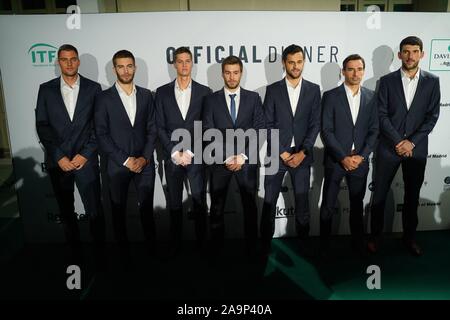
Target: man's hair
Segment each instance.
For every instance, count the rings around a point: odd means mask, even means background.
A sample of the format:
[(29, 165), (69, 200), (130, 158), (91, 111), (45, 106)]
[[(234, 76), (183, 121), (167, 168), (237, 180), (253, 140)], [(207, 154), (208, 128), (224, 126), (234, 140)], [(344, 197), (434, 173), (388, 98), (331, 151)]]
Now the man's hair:
[(116, 59), (123, 58), (131, 58), (133, 61), (133, 65), (135, 62), (135, 58), (133, 54), (130, 51), (126, 50), (120, 50), (115, 53), (112, 59), (113, 65), (115, 68), (116, 64)]
[(192, 59), (192, 53), (188, 47), (183, 46), (178, 48), (174, 51), (173, 57), (174, 62), (176, 61), (177, 57), (177, 55), (185, 53), (189, 54), (191, 59)]
[(363, 65), (363, 69), (365, 69), (365, 60), (358, 54), (351, 54), (344, 59), (343, 64), (343, 70), (345, 70), (348, 62), (350, 61), (357, 60), (361, 60)]
[(222, 69), (222, 74), (224, 71), (225, 65), (233, 65), (238, 64), (242, 73), (243, 69), (243, 64), (241, 60), (241, 59), (236, 56), (232, 55), (229, 56), (223, 60), (221, 65)]
[(287, 56), (293, 54), (300, 52), (301, 52), (302, 56), (303, 57), (304, 57), (304, 53), (303, 49), (299, 46), (294, 44), (291, 44), (283, 50), (282, 55), (282, 60), (284, 63), (287, 59)]
[(58, 58), (59, 58), (61, 51), (74, 51), (78, 57), (78, 50), (73, 45), (69, 44), (64, 44), (60, 46), (57, 53)]
[(400, 42), (399, 50), (402, 51), (402, 47), (405, 45), (417, 45), (420, 47), (420, 51), (423, 51), (423, 43), (421, 39), (415, 36), (409, 36), (405, 38)]

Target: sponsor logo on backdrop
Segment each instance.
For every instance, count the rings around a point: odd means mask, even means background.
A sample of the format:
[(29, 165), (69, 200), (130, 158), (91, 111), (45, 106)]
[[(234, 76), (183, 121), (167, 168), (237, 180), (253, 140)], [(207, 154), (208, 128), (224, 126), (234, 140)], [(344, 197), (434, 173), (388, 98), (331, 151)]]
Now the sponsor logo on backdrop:
[(374, 186), (375, 188), (374, 182), (370, 182), (368, 186), (368, 189), (373, 192), (374, 190)]
[(445, 108), (450, 107), (450, 103), (440, 103), (440, 107), (443, 108)]
[(57, 52), (58, 48), (52, 45), (44, 43), (37, 43), (32, 45), (28, 51), (29, 58), (33, 66), (38, 67), (54, 67), (57, 57)]
[(430, 154), (429, 153), (428, 158), (447, 158), (447, 154)]
[(430, 62), (429, 69), (431, 71), (450, 71), (450, 39), (433, 39), (431, 42)]
[[(281, 62), (281, 55), (284, 47), (270, 46), (262, 47), (255, 45), (240, 45), (236, 46), (230, 45), (220, 45), (216, 46), (204, 45), (195, 45), (193, 46), (188, 46), (192, 52), (193, 56), (193, 60), (195, 64), (200, 63), (205, 63), (209, 64), (220, 63), (228, 56), (233, 55), (238, 56), (244, 63), (270, 63)], [(323, 63), (338, 62), (339, 47), (335, 45), (308, 45), (303, 46), (305, 58), (306, 61), (312, 63)], [(176, 49), (176, 46), (166, 48), (166, 63), (173, 64), (173, 54)]]
[(294, 217), (295, 215), (295, 211), (294, 207), (289, 207), (287, 208), (276, 206), (276, 214), (275, 218), (283, 218)]

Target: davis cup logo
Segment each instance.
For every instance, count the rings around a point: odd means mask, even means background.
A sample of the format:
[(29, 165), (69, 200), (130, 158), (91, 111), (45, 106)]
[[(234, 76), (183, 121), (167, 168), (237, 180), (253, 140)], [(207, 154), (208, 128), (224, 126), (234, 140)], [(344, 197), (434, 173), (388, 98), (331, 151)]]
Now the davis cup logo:
[(450, 71), (450, 39), (434, 39), (431, 41), (430, 64), (429, 71)]

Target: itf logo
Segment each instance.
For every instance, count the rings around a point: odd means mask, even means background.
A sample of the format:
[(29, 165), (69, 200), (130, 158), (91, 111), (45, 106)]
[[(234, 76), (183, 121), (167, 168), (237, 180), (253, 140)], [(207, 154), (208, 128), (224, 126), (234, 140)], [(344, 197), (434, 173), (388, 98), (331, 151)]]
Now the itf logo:
[(429, 71), (450, 71), (450, 39), (433, 39), (431, 42), (430, 62)]
[(33, 44), (28, 51), (29, 56), (30, 54), (31, 61), (33, 66), (41, 67), (54, 66), (56, 59), (56, 55), (58, 48), (49, 44), (41, 43)]

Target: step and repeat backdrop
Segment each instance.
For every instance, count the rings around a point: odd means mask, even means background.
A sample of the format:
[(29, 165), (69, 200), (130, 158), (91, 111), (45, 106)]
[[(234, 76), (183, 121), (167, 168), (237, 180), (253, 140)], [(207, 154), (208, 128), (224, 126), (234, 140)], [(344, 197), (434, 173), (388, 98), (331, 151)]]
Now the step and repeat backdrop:
[[(174, 79), (176, 73), (171, 63), (174, 49), (180, 46), (190, 46), (194, 60), (193, 78), (215, 90), (223, 88), (220, 62), (230, 54), (239, 56), (244, 62), (244, 72), (241, 84), (244, 88), (256, 91), (264, 98), (265, 86), (284, 77), (281, 61), (283, 47), (294, 43), (304, 47), (306, 61), (303, 77), (318, 84), (323, 92), (341, 84), (340, 69), (343, 60), (348, 54), (358, 53), (366, 59), (366, 73), (362, 85), (375, 90), (380, 77), (401, 67), (397, 55), (400, 40), (409, 35), (418, 35), (424, 42), (425, 55), (420, 64), (421, 68), (440, 77), (442, 99), (440, 118), (430, 137), (428, 162), (419, 205), (419, 230), (450, 229), (450, 161), (449, 157), (450, 117), (450, 20), (447, 13), (430, 13), (256, 12), (161, 12), (154, 13), (6, 16), (0, 17), (0, 68), (4, 91), (20, 214), (23, 220), (27, 241), (60, 241), (64, 238), (56, 202), (44, 164), (44, 153), (36, 134), (34, 112), (39, 84), (59, 76), (59, 69), (55, 64), (58, 46), (68, 42), (78, 48), (81, 62), (80, 74), (99, 82), (105, 90), (115, 82), (111, 59), (114, 53), (122, 48), (134, 52), (137, 67), (135, 84), (153, 90)], [(294, 235), (294, 217), (293, 190), (287, 176), (277, 204), (275, 237)], [(310, 200), (313, 234), (319, 234), (319, 212), (324, 171), (322, 164), (323, 146), (319, 136), (315, 148), (315, 162), (312, 169)], [(159, 238), (167, 238), (169, 221), (165, 197), (165, 180), (160, 153), (157, 149), (158, 167), (155, 188), (155, 216)], [(386, 212), (386, 231), (401, 231), (401, 211), (403, 199), (403, 182), (400, 169), (390, 190)], [(241, 237), (243, 230), (242, 209), (237, 185), (231, 185), (226, 208), (226, 233), (228, 237)], [(349, 234), (348, 220), (349, 210), (347, 186), (343, 180), (339, 200), (339, 208), (334, 219), (334, 233)], [(131, 187), (129, 198), (128, 226), (130, 237), (134, 240), (143, 239), (139, 216), (135, 207), (136, 193)], [(77, 194), (76, 207), (84, 238), (88, 239), (88, 224), (84, 209)], [(189, 210), (190, 200), (185, 192), (186, 210), (184, 228), (186, 237), (193, 237), (193, 224)], [(107, 221), (108, 238), (112, 238), (108, 198), (107, 192), (103, 192)], [(264, 174), (261, 170), (258, 194), (258, 206), (262, 206)], [(365, 204), (370, 202), (372, 183), (372, 170), (369, 174)]]

